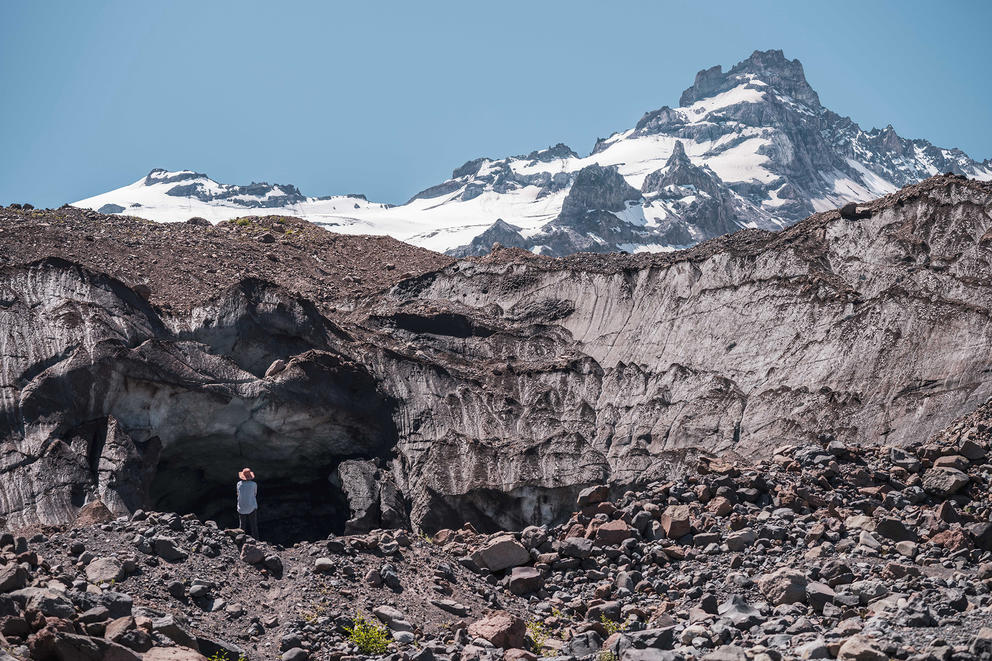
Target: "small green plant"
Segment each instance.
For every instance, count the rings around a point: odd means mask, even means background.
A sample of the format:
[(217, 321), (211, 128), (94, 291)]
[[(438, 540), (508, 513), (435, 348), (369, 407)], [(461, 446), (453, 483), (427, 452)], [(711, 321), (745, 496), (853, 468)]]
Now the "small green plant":
[(527, 634), (531, 641), (532, 651), (540, 656), (547, 646), (547, 641), (551, 636), (551, 630), (545, 623), (531, 619), (526, 625)]
[(231, 656), (226, 652), (222, 650), (217, 650), (213, 655), (208, 658), (208, 661), (247, 661), (247, 657), (243, 654), (242, 654), (235, 658), (236, 657)]
[(253, 225), (254, 223), (250, 218), (242, 217), (243, 218), (238, 218), (233, 221), (236, 225), (244, 227)]
[(365, 655), (381, 655), (386, 652), (391, 639), (388, 629), (380, 626), (365, 617), (361, 613), (357, 613), (353, 619), (351, 627), (344, 627), (348, 640), (356, 645), (361, 653)]
[(618, 661), (618, 656), (615, 651), (605, 650), (599, 653), (598, 657), (598, 661)]
[(623, 623), (609, 619), (604, 612), (601, 616), (600, 620), (606, 630), (608, 635), (612, 635), (621, 632), (626, 631), (627, 625), (625, 621)]

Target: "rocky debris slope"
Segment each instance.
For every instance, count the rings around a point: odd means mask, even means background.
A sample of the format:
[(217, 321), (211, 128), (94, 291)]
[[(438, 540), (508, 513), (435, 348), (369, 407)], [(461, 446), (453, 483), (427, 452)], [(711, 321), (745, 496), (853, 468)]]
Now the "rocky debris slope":
[(992, 396), (987, 353), (992, 185), (943, 175), (868, 204), (818, 214), (780, 233), (745, 231), (681, 252), (663, 255), (580, 255), (556, 260), (510, 249), (457, 262), (386, 239), (333, 237), (301, 221), (273, 218), (220, 226), (160, 225), (75, 211), (4, 210), (0, 241), (3, 330), (0, 513), (14, 525), (71, 522), (80, 506), (97, 498), (117, 514), (144, 509), (180, 511), (234, 526), (228, 506), (232, 475), (248, 464), (262, 477), (263, 527), (279, 542), (406, 524), (429, 533), (467, 521), (484, 532), (565, 520), (579, 491), (600, 482), (622, 489), (678, 476), (698, 455), (754, 458), (783, 443), (909, 444), (923, 440)]
[[(771, 459), (754, 464), (701, 460), (684, 477), (617, 494), (600, 484), (580, 492), (573, 515), (559, 526), (531, 525), (520, 531), (482, 535), (469, 526), (420, 539), (402, 531), (379, 531), (282, 547), (269, 545), (194, 517), (140, 512), (119, 519), (98, 506), (87, 507), (74, 528), (0, 537), (0, 646), (14, 658), (131, 659), (340, 659), (375, 656), (422, 661), (509, 659), (775, 661), (782, 659), (969, 661), (992, 657), (992, 463), (991, 402), (929, 441), (901, 447), (856, 447), (837, 442), (775, 448)], [(363, 618), (382, 647), (361, 647), (349, 630)]]
[(238, 530), (221, 530), (214, 521), (201, 522), (189, 515), (136, 512), (132, 517), (115, 518), (105, 509), (90, 507), (74, 528), (0, 537), (0, 647), (17, 659), (132, 660), (174, 661), (355, 658), (362, 650), (346, 634), (359, 615), (379, 623), (384, 644), (408, 657), (433, 658), (423, 648), (449, 653), (461, 648), (453, 636), (491, 608), (523, 613), (521, 601), (502, 592), (420, 539), (402, 531), (382, 531), (284, 547), (257, 542)]
[(213, 225), (201, 218), (179, 223), (161, 224), (130, 217), (110, 216), (66, 206), (55, 210), (20, 209), (12, 207), (0, 210), (0, 266), (30, 263), (54, 256), (114, 277), (139, 292), (146, 292), (149, 302), (164, 309), (186, 309), (209, 300), (226, 289), (248, 278), (263, 278), (319, 305), (329, 305), (362, 294), (372, 294), (405, 279), (451, 264), (454, 260), (386, 237), (334, 235), (292, 216), (251, 216)]

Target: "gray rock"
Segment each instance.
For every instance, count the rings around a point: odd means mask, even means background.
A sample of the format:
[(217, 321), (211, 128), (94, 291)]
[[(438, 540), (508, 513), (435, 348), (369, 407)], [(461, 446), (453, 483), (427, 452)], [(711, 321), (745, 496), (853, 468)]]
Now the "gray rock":
[(393, 631), (411, 631), (415, 628), (406, 618), (404, 614), (396, 608), (386, 605), (380, 605), (373, 609), (373, 614), (382, 622)]
[(176, 540), (170, 537), (161, 536), (157, 536), (152, 539), (153, 550), (155, 554), (168, 562), (181, 562), (186, 560), (188, 554), (178, 547)]
[(813, 609), (817, 612), (822, 612), (824, 606), (828, 603), (832, 603), (836, 593), (829, 585), (818, 582), (809, 582), (806, 587), (806, 600)]
[(562, 652), (569, 655), (580, 658), (588, 657), (599, 652), (602, 646), (603, 640), (597, 632), (593, 631), (588, 631), (577, 634), (562, 647)]
[(86, 567), (86, 576), (88, 581), (95, 584), (107, 583), (119, 581), (124, 577), (124, 572), (122, 563), (115, 558), (99, 558), (89, 563)]
[(744, 551), (756, 541), (756, 536), (753, 530), (747, 528), (728, 535), (725, 541), (729, 550), (737, 552)]
[(876, 524), (875, 532), (885, 538), (898, 542), (916, 540), (916, 534), (907, 528), (903, 522), (898, 519), (891, 517), (885, 517), (878, 520)]
[(763, 619), (759, 611), (749, 604), (739, 595), (731, 595), (727, 600), (718, 607), (718, 614), (723, 617), (729, 620), (739, 629), (746, 630), (757, 624), (761, 623)]
[(0, 593), (4, 593), (22, 589), (27, 585), (29, 577), (28, 573), (18, 564), (11, 563), (0, 567)]
[(195, 636), (193, 636), (183, 623), (172, 614), (152, 620), (152, 626), (153, 630), (166, 636), (177, 644), (194, 650), (199, 651), (199, 644)]
[(569, 537), (560, 542), (558, 551), (562, 556), (578, 558), (587, 558), (592, 554), (594, 545), (591, 539), (576, 537)]
[(968, 484), (969, 480), (968, 475), (957, 469), (948, 467), (942, 467), (929, 469), (923, 476), (923, 486), (926, 491), (938, 497), (947, 497), (955, 494)]

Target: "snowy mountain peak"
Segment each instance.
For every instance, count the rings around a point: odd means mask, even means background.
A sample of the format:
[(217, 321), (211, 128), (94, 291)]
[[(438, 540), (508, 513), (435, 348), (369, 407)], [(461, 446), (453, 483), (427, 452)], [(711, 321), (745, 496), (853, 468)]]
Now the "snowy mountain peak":
[(476, 158), (453, 170), (450, 178), (420, 192), (400, 206), (371, 203), (358, 197), (305, 198), (295, 186), (261, 183), (239, 186), (219, 184), (200, 172), (154, 170), (135, 184), (76, 203), (80, 206), (160, 220), (183, 220), (193, 215), (219, 220), (256, 213), (282, 213), (307, 218), (337, 232), (385, 234), (431, 249), (463, 255), (488, 253), (493, 241), (555, 256), (580, 251), (673, 250), (744, 227), (778, 229), (817, 211), (878, 197), (937, 173), (951, 172), (979, 179), (992, 179), (992, 161), (977, 162), (960, 150), (936, 147), (927, 141), (901, 138), (892, 126), (864, 132), (857, 123), (822, 106), (799, 61), (787, 59), (781, 50), (756, 51), (726, 71), (720, 65), (699, 71), (676, 107), (665, 106), (647, 113), (633, 127), (597, 141), (590, 154), (582, 156), (563, 144), (504, 158)]

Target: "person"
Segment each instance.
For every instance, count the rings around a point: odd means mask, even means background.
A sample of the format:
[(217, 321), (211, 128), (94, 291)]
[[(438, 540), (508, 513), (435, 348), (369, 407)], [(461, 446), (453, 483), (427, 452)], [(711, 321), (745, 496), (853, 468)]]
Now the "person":
[(239, 481), (237, 485), (237, 508), (240, 528), (251, 535), (254, 539), (259, 540), (257, 516), (257, 486), (254, 473), (251, 469), (246, 467), (239, 474)]

